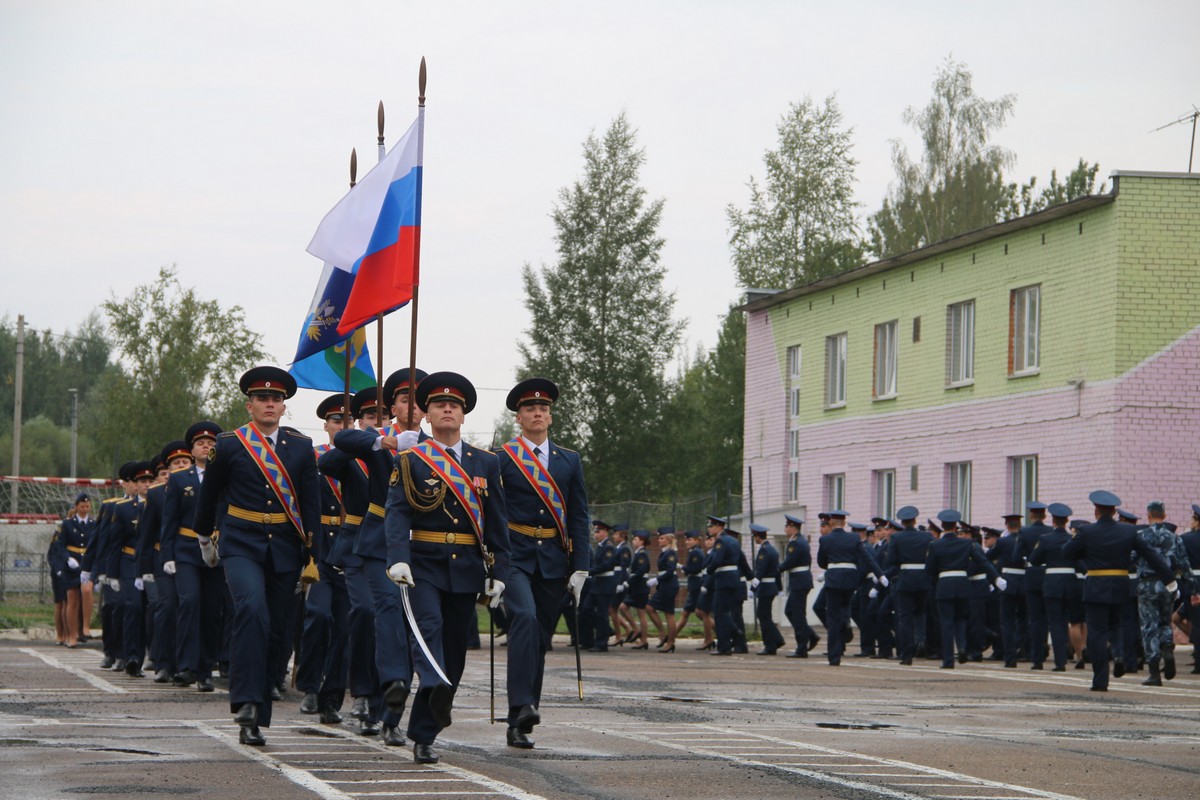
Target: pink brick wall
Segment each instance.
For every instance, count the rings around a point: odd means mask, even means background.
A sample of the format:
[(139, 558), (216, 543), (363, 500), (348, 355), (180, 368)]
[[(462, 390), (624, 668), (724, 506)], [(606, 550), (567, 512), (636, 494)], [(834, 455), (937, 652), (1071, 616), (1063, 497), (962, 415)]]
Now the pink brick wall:
[(747, 321), (745, 418), (743, 460), (743, 497), (748, 496), (746, 467), (753, 469), (756, 506), (763, 508), (780, 505), (787, 494), (787, 401), (784, 380), (785, 365), (779, 363), (769, 312), (749, 313)]

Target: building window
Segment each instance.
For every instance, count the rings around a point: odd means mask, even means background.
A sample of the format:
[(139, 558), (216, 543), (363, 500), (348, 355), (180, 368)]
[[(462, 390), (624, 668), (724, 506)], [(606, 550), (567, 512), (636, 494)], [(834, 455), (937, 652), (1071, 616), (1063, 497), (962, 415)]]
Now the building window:
[(1018, 375), (1036, 372), (1040, 365), (1040, 286), (1036, 285), (1013, 290), (1010, 296), (1010, 374)]
[(947, 464), (947, 501), (949, 506), (960, 512), (964, 520), (970, 520), (971, 514), (971, 462), (962, 462)]
[(825, 475), (825, 500), (829, 509), (842, 509), (845, 498), (845, 473)]
[(974, 352), (974, 319), (975, 305), (973, 300), (947, 306), (947, 364), (946, 379), (949, 386), (967, 385), (973, 382)]
[(799, 457), (800, 443), (800, 436), (799, 431), (793, 430), (789, 432), (789, 458), (795, 459)]
[(788, 387), (789, 399), (789, 412), (792, 417), (798, 416), (800, 412), (800, 379), (801, 357), (801, 346), (797, 345), (787, 348)]
[(896, 475), (895, 470), (877, 470), (873, 473), (875, 489), (875, 512), (877, 516), (889, 519), (895, 514), (895, 495)]
[(879, 399), (895, 397), (897, 390), (897, 320), (875, 325), (874, 354), (874, 377), (873, 396)]
[(793, 469), (789, 471), (788, 478), (788, 502), (793, 503), (797, 503), (799, 499), (799, 472)]
[(1012, 500), (1011, 513), (1025, 514), (1026, 504), (1037, 499), (1038, 495), (1038, 459), (1036, 455), (1014, 457), (1010, 459), (1012, 467)]
[(845, 405), (846, 395), (847, 333), (826, 337), (826, 407), (840, 407)]

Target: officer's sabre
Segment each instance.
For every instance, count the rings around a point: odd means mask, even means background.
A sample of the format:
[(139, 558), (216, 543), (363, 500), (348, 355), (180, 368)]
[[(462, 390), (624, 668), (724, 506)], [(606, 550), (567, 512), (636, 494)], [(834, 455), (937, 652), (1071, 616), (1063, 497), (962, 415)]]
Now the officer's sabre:
[(577, 674), (578, 697), (581, 702), (584, 698), (583, 693), (583, 686), (581, 665), (580, 630), (580, 617), (579, 600), (578, 596), (574, 596), (575, 636), (575, 655)]
[(432, 666), (438, 676), (449, 686), (453, 685), (439, 665), (422, 635), (412, 610), (407, 585), (399, 585), (405, 615), (414, 637), (420, 649)]
[(490, 724), (495, 724), (495, 647), (494, 616), (489, 605), (484, 607), (488, 610), (489, 620), (490, 680), (490, 699), (491, 705)]

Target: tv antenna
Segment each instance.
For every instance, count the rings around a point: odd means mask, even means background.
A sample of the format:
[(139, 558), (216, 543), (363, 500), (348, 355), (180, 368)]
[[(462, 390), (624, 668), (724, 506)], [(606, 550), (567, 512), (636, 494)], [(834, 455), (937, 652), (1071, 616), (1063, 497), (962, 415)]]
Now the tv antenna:
[(1193, 104), (1192, 111), (1186, 113), (1175, 120), (1157, 128), (1151, 132), (1156, 132), (1172, 126), (1186, 123), (1190, 121), (1192, 127), (1191, 144), (1189, 150), (1189, 159), (1188, 172), (1192, 173), (1192, 168), (1195, 145), (1197, 122), (1200, 117), (1200, 109)]

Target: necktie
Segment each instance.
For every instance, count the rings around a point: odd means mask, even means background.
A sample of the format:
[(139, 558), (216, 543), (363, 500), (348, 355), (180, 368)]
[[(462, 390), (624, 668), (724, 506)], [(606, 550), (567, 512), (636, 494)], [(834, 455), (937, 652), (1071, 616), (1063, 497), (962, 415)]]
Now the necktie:
[(447, 448), (447, 451), (452, 459), (457, 463), (460, 463), (460, 459), (456, 451), (451, 448)]

